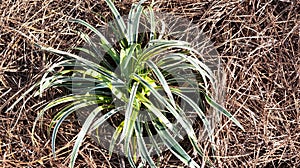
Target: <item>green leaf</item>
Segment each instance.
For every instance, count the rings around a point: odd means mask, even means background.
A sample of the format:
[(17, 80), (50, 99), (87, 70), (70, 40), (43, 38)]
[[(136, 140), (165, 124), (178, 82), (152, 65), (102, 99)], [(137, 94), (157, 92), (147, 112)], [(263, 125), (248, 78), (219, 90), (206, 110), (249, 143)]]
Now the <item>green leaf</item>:
[(140, 18), (143, 10), (143, 7), (141, 5), (145, 0), (144, 1), (140, 1), (140, 3), (136, 5), (137, 4), (132, 4), (131, 9), (129, 13), (127, 26), (128, 28), (128, 34), (129, 46), (130, 46), (135, 43), (137, 43), (138, 39), (138, 30), (140, 22)]
[(201, 119), (209, 135), (210, 138), (212, 136), (212, 132), (211, 132), (212, 130), (209, 122), (206, 117), (204, 113), (201, 109), (198, 104), (191, 99), (185, 95), (179, 92), (180, 91), (172, 90), (172, 94), (173, 93), (179, 96), (191, 106), (195, 111)]
[(109, 54), (116, 63), (119, 63), (119, 56), (118, 54), (102, 33), (100, 32), (95, 28), (88, 23), (82, 20), (78, 19), (73, 19), (69, 21), (72, 22), (78, 23), (86, 27), (96, 34), (100, 39), (100, 42), (99, 43), (104, 50), (105, 51)]
[(177, 57), (178, 60), (184, 60), (191, 64), (190, 69), (198, 71), (201, 75), (205, 85), (205, 88), (208, 88), (208, 83), (206, 79), (207, 78), (209, 79), (211, 83), (214, 83), (214, 76), (210, 69), (205, 64), (198, 60), (198, 58), (194, 58), (181, 53), (173, 53), (166, 56), (161, 60), (165, 60), (170, 58), (175, 59)]
[(112, 153), (115, 146), (115, 144), (118, 138), (119, 137), (124, 126), (124, 121), (122, 121), (116, 129), (112, 137), (112, 139), (110, 143), (109, 150), (109, 155), (112, 156)]
[(167, 109), (176, 119), (182, 126), (187, 133), (191, 138), (192, 136), (194, 140), (195, 138), (195, 133), (193, 129), (191, 124), (187, 119), (182, 116), (180, 116), (178, 112), (183, 113), (185, 113), (179, 107), (175, 108), (169, 103), (168, 99), (165, 98), (158, 93), (157, 90), (150, 85), (142, 78), (138, 75), (137, 74), (133, 74), (134, 79), (141, 82), (142, 84), (150, 89), (152, 94), (156, 97), (159, 102), (167, 108)]
[(164, 89), (164, 90), (167, 94), (168, 97), (170, 101), (174, 108), (176, 105), (176, 104), (173, 96), (169, 86), (165, 78), (159, 69), (152, 61), (149, 60), (146, 62), (147, 64), (152, 70), (158, 78), (161, 84)]
[(91, 112), (85, 121), (78, 135), (73, 148), (71, 155), (69, 167), (73, 168), (75, 164), (75, 161), (78, 155), (79, 147), (80, 147), (85, 136), (89, 129), (94, 119), (98, 114), (101, 111), (107, 107), (101, 106), (99, 106)]
[(51, 52), (62, 55), (68, 56), (77, 60), (85, 64), (87, 68), (88, 67), (89, 67), (94, 70), (100, 73), (110, 79), (114, 80), (118, 80), (118, 79), (114, 73), (108, 70), (102, 66), (99, 65), (93, 62), (81, 57), (74, 54), (72, 54), (68, 52), (62, 51), (49, 47), (44, 47), (40, 46), (41, 50), (43, 50)]
[[(149, 126), (148, 122), (143, 123), (145, 124), (145, 130), (147, 131), (148, 137), (149, 137), (151, 142), (153, 145), (154, 152), (155, 152), (157, 156), (160, 156), (161, 151), (162, 152), (159, 148), (159, 146), (156, 139), (154, 139), (154, 134), (153, 136), (152, 131)], [(150, 114), (147, 115), (151, 118), (149, 119), (155, 120), (154, 116)]]
[(139, 44), (134, 44), (130, 46), (131, 47), (121, 51), (123, 51), (124, 58), (123, 56), (121, 59), (120, 67), (121, 75), (127, 80), (129, 80), (129, 75), (132, 73), (136, 63), (136, 59), (134, 54), (135, 54), (136, 49), (138, 49)]
[(66, 112), (66, 111), (79, 104), (83, 102), (81, 101), (78, 101), (71, 103), (67, 105), (62, 109), (60, 110), (58, 114), (55, 115), (50, 124), (47, 131), (47, 135), (50, 135), (50, 132), (52, 128), (57, 122), (57, 121), (61, 116), (62, 114)]
[(135, 123), (135, 131), (137, 136), (138, 148), (141, 154), (143, 159), (144, 159), (149, 163), (150, 167), (156, 167), (154, 162), (151, 157), (150, 154), (147, 149), (146, 145), (142, 136), (143, 135), (142, 128), (140, 124), (140, 120), (136, 120)]
[(73, 60), (63, 60), (65, 61), (61, 61), (59, 62), (54, 64), (50, 67), (48, 69), (44, 74), (42, 77), (42, 79), (40, 81), (40, 86), (39, 90), (40, 96), (41, 98), (42, 94), (47, 87), (48, 89), (48, 86), (46, 86), (45, 87), (44, 82), (46, 82), (46, 78), (49, 74), (49, 73), (54, 71), (54, 68), (60, 67), (60, 66), (64, 65), (64, 64), (69, 62)]
[[(116, 108), (111, 110), (107, 113), (103, 115), (93, 123), (90, 129), (90, 132), (94, 131), (97, 128), (101, 125), (109, 118), (118, 112), (124, 109), (124, 107), (118, 107)], [(111, 107), (113, 106), (109, 106), (106, 108)]]
[(138, 62), (142, 62), (148, 60), (148, 59), (156, 56), (171, 49), (177, 49), (192, 50), (189, 46), (190, 44), (186, 42), (177, 40), (153, 40), (149, 42), (149, 44), (153, 44), (144, 49), (143, 53), (141, 53), (140, 58), (139, 56)]
[(117, 28), (121, 36), (121, 39), (125, 37), (126, 37), (126, 27), (124, 21), (119, 12), (116, 8), (112, 1), (110, 0), (105, 0), (105, 1), (109, 7), (112, 12), (117, 24)]
[(150, 24), (150, 40), (152, 40), (156, 39), (156, 22), (154, 13), (152, 7), (148, 7)]
[(232, 121), (240, 128), (244, 131), (245, 131), (245, 130), (241, 124), (240, 124), (238, 120), (236, 120), (234, 116), (233, 116), (224, 108), (217, 103), (211, 98), (207, 95), (205, 95), (205, 98), (208, 103), (209, 104), (213, 107), (220, 111), (221, 113), (227, 117)]
[(163, 124), (156, 120), (157, 121), (152, 121), (155, 127), (154, 127), (158, 134), (160, 136), (164, 143), (170, 150), (175, 156), (188, 166), (191, 167), (193, 167), (200, 168), (200, 167), (186, 152), (174, 138), (169, 132)]
[[(168, 118), (163, 115), (161, 110), (160, 110), (153, 105), (150, 100), (145, 97), (144, 95), (138, 94), (137, 97), (142, 104), (147, 107), (147, 109), (153, 113), (159, 120), (171, 130), (175, 133), (178, 132), (178, 129), (170, 122)], [(179, 138), (183, 139), (182, 137)]]
[(137, 117), (139, 112), (138, 103), (136, 97), (137, 87), (138, 89), (139, 84), (138, 82), (134, 82), (132, 87), (131, 92), (125, 113), (125, 120), (123, 130), (120, 138), (120, 142), (124, 140), (122, 139), (125, 139), (124, 151), (126, 156), (128, 156), (129, 148), (129, 143), (133, 133), (134, 123)]
[[(57, 122), (53, 130), (52, 136), (51, 139), (52, 151), (55, 158), (55, 142), (58, 131), (59, 128), (63, 121), (71, 114), (75, 111), (81, 109), (81, 108), (97, 104), (99, 103), (96, 101), (89, 101), (91, 102), (87, 102), (75, 105), (76, 106), (72, 106), (68, 109), (63, 109), (65, 110), (61, 113), (59, 114), (61, 115), (56, 117), (57, 119)], [(52, 121), (52, 122), (56, 122), (56, 121)], [(51, 125), (53, 125), (52, 123)], [(33, 131), (34, 133), (34, 130)]]

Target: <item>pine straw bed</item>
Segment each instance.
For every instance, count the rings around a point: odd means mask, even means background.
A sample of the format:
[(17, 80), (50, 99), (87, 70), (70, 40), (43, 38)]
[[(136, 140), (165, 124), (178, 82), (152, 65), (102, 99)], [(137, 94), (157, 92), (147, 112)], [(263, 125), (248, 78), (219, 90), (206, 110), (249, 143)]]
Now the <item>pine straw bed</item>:
[[(222, 0), (218, 2), (189, 0), (183, 1), (174, 1), (162, 1), (157, 4), (156, 10), (172, 13), (176, 15), (185, 15), (206, 32), (206, 36), (211, 39), (222, 58), (227, 79), (226, 88), (225, 106), (236, 116), (245, 128), (247, 132), (243, 132), (233, 124), (222, 121), (225, 125), (217, 135), (217, 154), (216, 161), (217, 167), (300, 167), (300, 69), (300, 1), (286, 0), (264, 0), (260, 1), (250, 0)], [(40, 78), (42, 73), (54, 62), (62, 58), (37, 50), (32, 44), (36, 42), (65, 50), (79, 44), (77, 37), (70, 34), (70, 29), (83, 29), (65, 21), (71, 18), (79, 18), (87, 21), (93, 25), (102, 24), (107, 21), (100, 16), (111, 16), (103, 1), (89, 0), (82, 0), (60, 1), (52, 0), (42, 1), (16, 0), (15, 2), (3, 1), (0, 5), (0, 130), (0, 167), (64, 167), (68, 165), (68, 155), (72, 146), (72, 140), (78, 131), (80, 127), (74, 116), (62, 125), (57, 142), (58, 157), (54, 159), (51, 155), (51, 149), (47, 128), (55, 111), (49, 111), (44, 119), (43, 123), (36, 133), (37, 140), (35, 147), (30, 139), (32, 125), (39, 109), (51, 99), (64, 94), (64, 90), (58, 88), (50, 91), (41, 98), (27, 98), (9, 113), (3, 113), (26, 89)], [(100, 148), (92, 141), (88, 137), (81, 149), (77, 163), (78, 167), (123, 167), (127, 164), (126, 159), (114, 156), (108, 162), (108, 156), (106, 151)], [(179, 167), (179, 162), (166, 151), (161, 167)], [(120, 10), (126, 14), (131, 2), (117, 2)], [(26, 101), (25, 107), (21, 105)]]

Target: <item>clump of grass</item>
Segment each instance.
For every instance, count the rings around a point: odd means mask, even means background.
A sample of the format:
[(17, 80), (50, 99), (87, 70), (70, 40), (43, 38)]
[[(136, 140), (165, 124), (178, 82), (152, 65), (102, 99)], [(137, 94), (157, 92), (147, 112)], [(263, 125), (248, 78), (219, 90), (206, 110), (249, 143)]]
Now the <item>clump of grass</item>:
[[(127, 22), (122, 19), (118, 11), (110, 0), (105, 0), (115, 19), (113, 32), (119, 40), (114, 45), (98, 30), (83, 20), (70, 20), (89, 28), (97, 37), (97, 42), (82, 32), (78, 32), (82, 39), (88, 44), (89, 48), (74, 48), (85, 54), (88, 58), (71, 53), (47, 47), (39, 46), (42, 50), (66, 56), (64, 60), (53, 65), (43, 76), (42, 80), (31, 88), (40, 87), (36, 95), (41, 94), (47, 89), (57, 86), (65, 87), (72, 90), (80, 88), (80, 92), (75, 92), (52, 101), (43, 109), (37, 118), (36, 122), (41, 118), (46, 110), (64, 104), (64, 108), (55, 115), (51, 123), (50, 128), (54, 126), (52, 137), (52, 148), (55, 155), (55, 140), (61, 123), (71, 114), (83, 108), (93, 109), (89, 111), (75, 142), (71, 155), (70, 168), (74, 166), (80, 147), (86, 134), (94, 131), (117, 113), (124, 114), (124, 118), (118, 125), (113, 135), (109, 149), (111, 155), (117, 142), (124, 144), (124, 153), (132, 167), (136, 166), (138, 155), (141, 159), (140, 166), (148, 164), (152, 167), (157, 167), (151, 156), (151, 150), (160, 155), (160, 141), (180, 160), (188, 166), (193, 167), (201, 167), (187, 153), (177, 141), (178, 133), (181, 129), (186, 133), (190, 143), (198, 154), (202, 156), (202, 150), (199, 144), (191, 121), (182, 106), (182, 102), (200, 117), (210, 137), (211, 135), (211, 127), (204, 113), (205, 109), (199, 102), (204, 101), (232, 120), (238, 126), (243, 129), (239, 122), (225, 109), (215, 102), (210, 93), (209, 89), (210, 83), (214, 83), (214, 76), (210, 69), (197, 58), (201, 55), (188, 42), (162, 38), (161, 32), (157, 32), (155, 15), (151, 8), (144, 8), (142, 5), (144, 1), (132, 5)], [(139, 34), (140, 19), (143, 15), (149, 19), (151, 33)], [(176, 73), (189, 72), (191, 76), (196, 75), (201, 77), (196, 80), (188, 76), (172, 75), (166, 72), (171, 71)], [(200, 100), (185, 96), (191, 92), (201, 95)], [(150, 136), (151, 144), (147, 144), (144, 139), (144, 135)], [(159, 140), (152, 138), (154, 132), (158, 135)], [(56, 72), (55, 68), (64, 67), (61, 71)], [(180, 87), (179, 83), (184, 83), (184, 87)], [(146, 123), (143, 118), (150, 118)], [(91, 82), (95, 85), (85, 85)], [(116, 100), (122, 103), (117, 105)], [(76, 68), (65, 68), (70, 66)], [(105, 55), (101, 54), (103, 50)]]

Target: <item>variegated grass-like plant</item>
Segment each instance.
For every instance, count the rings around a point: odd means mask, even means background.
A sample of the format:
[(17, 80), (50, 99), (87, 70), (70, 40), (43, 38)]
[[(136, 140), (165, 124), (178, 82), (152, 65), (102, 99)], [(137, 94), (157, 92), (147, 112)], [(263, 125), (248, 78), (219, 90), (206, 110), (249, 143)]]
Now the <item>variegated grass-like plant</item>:
[[(82, 89), (80, 93), (78, 92), (54, 100), (47, 105), (38, 116), (36, 122), (40, 119), (46, 110), (61, 105), (65, 107), (56, 114), (51, 123), (50, 128), (54, 127), (52, 135), (52, 143), (53, 153), (55, 153), (55, 140), (61, 123), (71, 114), (85, 107), (96, 105), (94, 109), (90, 111), (84, 122), (75, 142), (71, 155), (70, 167), (74, 167), (79, 148), (86, 134), (95, 130), (110, 118), (118, 113), (124, 114), (124, 119), (117, 127), (113, 135), (109, 149), (111, 154), (118, 141), (124, 144), (124, 152), (132, 167), (136, 166), (136, 158), (137, 152), (141, 157), (141, 165), (147, 164), (153, 167), (157, 166), (151, 156), (150, 149), (159, 155), (159, 143), (152, 137), (155, 133), (164, 145), (180, 160), (190, 167), (200, 167), (187, 153), (176, 140), (179, 130), (183, 130), (186, 134), (195, 151), (202, 156), (202, 151), (197, 139), (192, 123), (181, 104), (183, 102), (191, 108), (193, 112), (199, 116), (207, 132), (211, 135), (210, 125), (205, 115), (205, 108), (200, 102), (205, 102), (229, 118), (238, 126), (243, 129), (239, 122), (227, 111), (214, 101), (209, 90), (210, 83), (214, 83), (214, 76), (210, 69), (199, 59), (200, 55), (188, 42), (176, 40), (164, 39), (156, 29), (156, 20), (153, 10), (142, 6), (143, 1), (132, 5), (128, 18), (127, 24), (121, 17), (119, 12), (110, 0), (105, 0), (111, 10), (115, 20), (113, 32), (120, 40), (115, 44), (111, 44), (101, 32), (83, 20), (71, 20), (90, 29), (97, 37), (97, 43), (82, 32), (78, 33), (90, 48), (75, 48), (93, 59), (88, 59), (72, 53), (46, 47), (38, 46), (43, 50), (66, 56), (65, 60), (54, 64), (35, 87), (40, 87), (36, 95), (41, 94), (48, 88), (59, 86), (70, 88), (75, 84)], [(150, 33), (143, 35), (139, 34), (140, 19), (144, 14), (150, 23)], [(187, 76), (178, 76), (167, 73), (167, 69), (176, 72), (189, 70), (193, 74), (201, 78), (198, 80), (191, 79)], [(197, 101), (184, 94), (191, 91), (199, 93), (204, 100)], [(151, 138), (152, 145), (146, 144), (143, 138), (144, 133)], [(145, 122), (139, 111), (146, 111), (145, 115), (151, 119)], [(57, 67), (62, 67), (66, 68), (54, 74), (50, 73)], [(93, 82), (95, 86), (85, 86), (85, 82)], [(114, 103), (116, 99), (122, 103), (118, 106)], [(186, 83), (185, 87), (180, 87), (178, 83)], [(100, 52), (98, 47), (105, 52), (105, 56)], [(81, 68), (67, 68), (69, 66), (77, 66)], [(155, 101), (151, 100), (151, 96)]]

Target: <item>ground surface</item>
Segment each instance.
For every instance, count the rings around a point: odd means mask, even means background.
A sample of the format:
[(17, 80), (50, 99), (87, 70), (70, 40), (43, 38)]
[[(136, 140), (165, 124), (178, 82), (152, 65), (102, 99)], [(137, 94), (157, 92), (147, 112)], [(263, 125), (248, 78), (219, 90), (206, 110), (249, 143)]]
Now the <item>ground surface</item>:
[[(227, 120), (222, 120), (223, 129), (216, 134), (217, 145), (216, 162), (217, 167), (300, 167), (300, 41), (300, 2), (296, 0), (222, 0), (218, 1), (187, 0), (183, 1), (158, 1), (156, 10), (185, 16), (190, 19), (202, 29), (214, 44), (220, 55), (224, 64), (227, 79), (225, 90), (225, 105), (239, 120), (247, 131), (243, 132)], [(103, 1), (93, 0), (83, 0), (59, 1), (55, 0), (39, 1), (19, 0), (11, 1), (5, 0), (0, 5), (0, 167), (64, 167), (68, 165), (69, 159), (68, 155), (72, 146), (72, 139), (79, 129), (78, 123), (74, 117), (70, 119), (62, 125), (57, 142), (58, 157), (54, 159), (51, 155), (51, 148), (47, 128), (55, 110), (49, 111), (45, 117), (44, 122), (35, 134), (36, 140), (35, 146), (31, 140), (31, 128), (38, 111), (51, 99), (63, 94), (63, 90), (57, 88), (49, 91), (40, 98), (24, 99), (17, 107), (6, 113), (5, 112), (21, 94), (40, 78), (43, 72), (54, 62), (61, 58), (40, 51), (31, 44), (35, 42), (64, 50), (77, 45), (77, 37), (70, 34), (70, 28), (82, 30), (83, 28), (65, 21), (71, 18), (80, 18), (87, 21), (93, 25), (104, 24), (106, 16), (110, 15)], [(108, 161), (107, 151), (99, 149), (97, 145), (87, 138), (81, 149), (77, 163), (78, 167), (119, 167), (124, 159), (114, 156)], [(181, 164), (166, 151), (161, 167), (177, 167)], [(117, 5), (122, 13), (127, 13), (131, 2), (118, 2)], [(23, 101), (27, 101), (26, 105), (22, 106)], [(200, 163), (202, 158), (195, 158)]]

